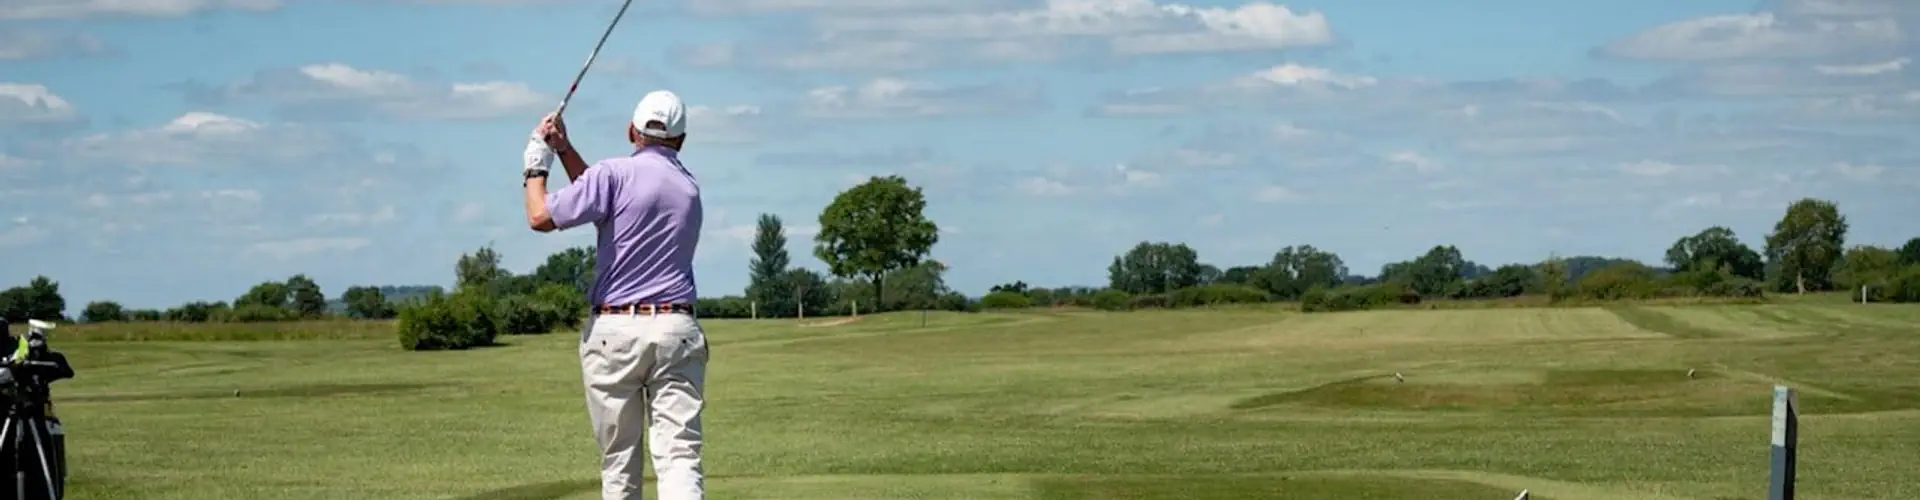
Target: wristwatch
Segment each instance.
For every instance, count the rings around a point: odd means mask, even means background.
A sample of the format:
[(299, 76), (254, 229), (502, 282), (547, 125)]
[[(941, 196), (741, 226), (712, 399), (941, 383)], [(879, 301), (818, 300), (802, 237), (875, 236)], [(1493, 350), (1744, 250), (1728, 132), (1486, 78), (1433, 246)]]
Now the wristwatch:
[(524, 170), (523, 187), (526, 185), (528, 180), (536, 177), (545, 178), (549, 176), (549, 170)]

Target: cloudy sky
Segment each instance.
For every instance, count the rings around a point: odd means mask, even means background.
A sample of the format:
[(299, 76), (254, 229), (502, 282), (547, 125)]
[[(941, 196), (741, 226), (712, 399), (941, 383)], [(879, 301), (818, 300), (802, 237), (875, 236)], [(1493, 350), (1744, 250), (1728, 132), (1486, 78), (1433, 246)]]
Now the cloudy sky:
[[(820, 210), (838, 191), (874, 174), (899, 173), (924, 190), (943, 235), (933, 255), (953, 267), (948, 283), (972, 295), (1016, 278), (1040, 285), (1104, 284), (1106, 261), (1140, 240), (1187, 242), (1219, 266), (1264, 262), (1280, 246), (1305, 243), (1337, 252), (1359, 273), (1450, 243), (1481, 263), (1533, 262), (1559, 252), (1657, 260), (1676, 237), (1724, 224), (1756, 247), (1790, 200), (1810, 196), (1837, 201), (1852, 223), (1851, 243), (1895, 244), (1920, 233), (1920, 2), (1897, 0), (1565, 0), (1209, 2), (1158, 0), (641, 0), (627, 13), (570, 107), (570, 129), (590, 158), (624, 154), (623, 117), (646, 90), (672, 88), (692, 105), (687, 163), (702, 181), (708, 216), (698, 264), (703, 296), (740, 293), (755, 216), (771, 212), (786, 219), (796, 263), (819, 268), (809, 241)], [(73, 311), (89, 300), (114, 299), (136, 308), (235, 298), (253, 283), (307, 272), (333, 296), (353, 284), (451, 284), (455, 256), (491, 242), (522, 273), (559, 248), (592, 243), (591, 229), (541, 235), (526, 230), (520, 205), (519, 152), (529, 128), (555, 103), (620, 2), (596, 0), (0, 0), (0, 284), (46, 274), (60, 281)]]

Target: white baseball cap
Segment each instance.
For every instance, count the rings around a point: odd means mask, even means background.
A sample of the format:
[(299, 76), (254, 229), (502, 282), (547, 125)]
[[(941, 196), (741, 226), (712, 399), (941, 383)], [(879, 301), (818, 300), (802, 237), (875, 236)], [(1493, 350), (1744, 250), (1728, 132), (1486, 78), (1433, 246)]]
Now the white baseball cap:
[[(645, 95), (636, 106), (631, 123), (634, 129), (647, 136), (667, 139), (679, 137), (685, 134), (686, 122), (686, 111), (682, 101), (674, 92), (663, 90), (656, 90)], [(664, 130), (656, 128), (650, 130), (646, 124), (656, 121), (664, 125)]]

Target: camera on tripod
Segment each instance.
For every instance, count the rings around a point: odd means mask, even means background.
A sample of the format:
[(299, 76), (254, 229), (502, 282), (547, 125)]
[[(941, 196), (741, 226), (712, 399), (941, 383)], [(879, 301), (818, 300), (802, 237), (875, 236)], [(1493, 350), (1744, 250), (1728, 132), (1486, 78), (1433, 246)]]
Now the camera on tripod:
[(5, 416), (0, 423), (0, 472), (10, 472), (0, 483), (0, 498), (15, 500), (58, 500), (64, 497), (67, 474), (64, 432), (54, 411), (49, 387), (52, 382), (72, 378), (75, 373), (62, 354), (48, 348), (47, 333), (55, 327), (54, 323), (30, 319), (28, 333), (23, 337), (12, 335), (4, 320), (0, 320), (0, 330), (8, 333), (0, 338), (0, 380), (0, 410)]

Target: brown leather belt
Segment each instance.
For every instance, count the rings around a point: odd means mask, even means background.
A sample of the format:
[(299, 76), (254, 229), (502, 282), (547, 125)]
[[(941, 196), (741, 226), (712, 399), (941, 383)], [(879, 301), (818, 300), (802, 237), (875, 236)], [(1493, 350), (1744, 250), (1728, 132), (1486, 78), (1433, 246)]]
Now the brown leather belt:
[(692, 315), (696, 313), (694, 306), (690, 304), (657, 304), (640, 303), (636, 304), (600, 305), (593, 308), (593, 312), (604, 315), (619, 314), (643, 314), (647, 315), (660, 314), (671, 314), (675, 313)]

